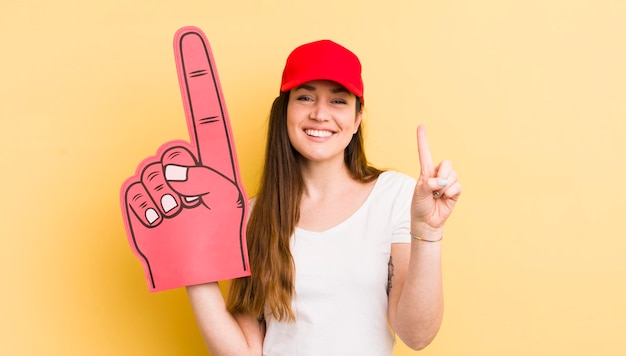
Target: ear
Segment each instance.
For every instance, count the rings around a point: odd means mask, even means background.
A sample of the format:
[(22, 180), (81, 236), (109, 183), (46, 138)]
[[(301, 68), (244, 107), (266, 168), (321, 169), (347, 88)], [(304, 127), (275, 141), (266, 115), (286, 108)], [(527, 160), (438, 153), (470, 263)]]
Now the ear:
[(362, 122), (363, 111), (361, 110), (356, 114), (355, 121), (355, 129), (353, 133), (354, 134), (356, 134), (357, 133), (360, 126), (361, 120)]

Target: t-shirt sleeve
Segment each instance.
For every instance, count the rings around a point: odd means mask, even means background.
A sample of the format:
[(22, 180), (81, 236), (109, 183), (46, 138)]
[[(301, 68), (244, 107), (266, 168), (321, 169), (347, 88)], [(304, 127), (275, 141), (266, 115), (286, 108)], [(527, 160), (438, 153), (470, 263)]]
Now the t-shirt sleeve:
[(393, 206), (393, 228), (391, 240), (391, 243), (411, 243), (410, 232), (410, 223), (411, 218), (410, 214), (412, 198), (416, 182), (414, 178), (398, 173), (394, 178), (393, 187), (397, 189)]

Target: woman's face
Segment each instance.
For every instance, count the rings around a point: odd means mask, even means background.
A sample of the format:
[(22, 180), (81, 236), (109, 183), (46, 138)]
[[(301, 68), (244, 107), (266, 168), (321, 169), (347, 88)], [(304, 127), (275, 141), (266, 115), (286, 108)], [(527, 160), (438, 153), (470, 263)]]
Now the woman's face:
[(323, 162), (333, 160), (339, 160), (343, 161), (345, 149), (350, 142), (353, 135), (358, 129), (362, 116), (360, 112), (356, 114), (356, 96), (348, 91), (338, 83), (325, 80), (318, 80), (305, 83), (291, 90), (287, 110), (287, 129), (289, 138), (292, 145), (305, 159), (315, 162)]

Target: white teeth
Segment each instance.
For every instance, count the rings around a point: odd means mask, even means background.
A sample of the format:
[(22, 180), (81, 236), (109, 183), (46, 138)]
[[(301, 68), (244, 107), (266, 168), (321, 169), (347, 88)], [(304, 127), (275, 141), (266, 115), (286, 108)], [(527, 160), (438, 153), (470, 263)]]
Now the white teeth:
[(332, 132), (323, 130), (320, 130), (306, 129), (305, 132), (307, 135), (317, 137), (328, 137), (332, 135)]

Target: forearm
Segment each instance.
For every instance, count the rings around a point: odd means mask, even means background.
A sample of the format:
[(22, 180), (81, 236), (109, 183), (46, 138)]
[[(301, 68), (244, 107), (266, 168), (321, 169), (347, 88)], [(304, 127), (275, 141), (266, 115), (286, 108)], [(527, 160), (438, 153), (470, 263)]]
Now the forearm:
[[(421, 349), (428, 345), (435, 337), (440, 327), (443, 315), (443, 295), (441, 261), (441, 242), (426, 242), (412, 239), (409, 262), (404, 283), (396, 311), (395, 330), (399, 337), (410, 347), (416, 349)], [(426, 232), (422, 231), (420, 237), (429, 240), (435, 240), (441, 237), (441, 231), (434, 231)]]
[[(213, 356), (224, 356), (261, 355), (262, 335), (260, 327), (254, 318), (252, 323), (244, 321), (243, 325), (227, 310), (223, 296), (217, 283), (187, 286), (187, 292), (197, 323), (207, 347)], [(254, 330), (255, 326), (259, 330)]]

